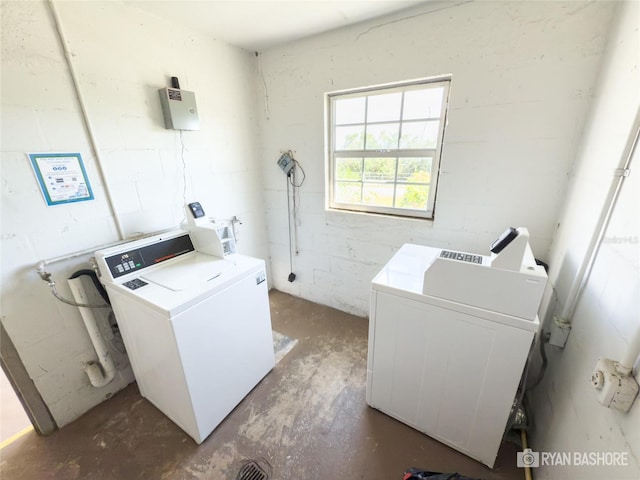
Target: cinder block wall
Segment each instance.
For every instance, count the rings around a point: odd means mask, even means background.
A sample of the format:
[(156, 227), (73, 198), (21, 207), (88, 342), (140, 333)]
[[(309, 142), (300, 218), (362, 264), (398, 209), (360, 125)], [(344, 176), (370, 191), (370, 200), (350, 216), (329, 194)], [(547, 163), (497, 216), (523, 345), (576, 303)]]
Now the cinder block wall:
[[(239, 251), (264, 258), (268, 258), (261, 174), (257, 138), (257, 73), (255, 55), (146, 14), (122, 2), (56, 2), (106, 173), (126, 236), (174, 227), (183, 219), (183, 201), (201, 201), (208, 215), (226, 218), (237, 214), (241, 219)], [(30, 375), (59, 425), (64, 425), (134, 379), (126, 368), (109, 386), (99, 389), (91, 387), (82, 369), (83, 362), (96, 359), (77, 309), (56, 301), (34, 271), (37, 261), (103, 245), (118, 239), (83, 123), (47, 2), (2, 2), (2, 219), (2, 321)], [(27, 156), (29, 152), (80, 152), (95, 194), (95, 200), (62, 206), (46, 207)], [(170, 76), (178, 76), (183, 89), (195, 92), (201, 124), (199, 132), (165, 130), (157, 89), (168, 86)], [(49, 267), (63, 295), (70, 297), (65, 280), (69, 273), (88, 266), (86, 256)]]
[[(535, 256), (546, 260), (556, 228), (578, 142), (593, 95), (614, 7), (612, 2), (515, 2), (429, 2), (404, 12), (268, 50), (260, 57), (267, 114), (261, 121), (270, 248), (274, 284), (278, 289), (363, 316), (368, 312), (369, 282), (376, 272), (403, 243), (409, 242), (487, 254), (489, 244), (508, 226), (528, 226)], [(325, 210), (324, 94), (331, 91), (452, 73), (449, 108), (434, 221), (398, 219)], [(288, 283), (289, 264), (285, 177), (275, 164), (281, 150), (292, 149), (308, 174), (300, 195), (298, 235), (299, 254), (294, 259), (295, 283)]]
[[(532, 394), (531, 409), (535, 419), (532, 435), (533, 445), (542, 451), (578, 453), (585, 452), (614, 452), (624, 456), (626, 464), (566, 466), (543, 466), (535, 472), (539, 479), (571, 478), (592, 479), (605, 478), (634, 480), (640, 477), (640, 402), (637, 398), (631, 411), (623, 414), (599, 405), (590, 378), (599, 357), (620, 360), (640, 323), (640, 196), (640, 150), (636, 149), (631, 165), (631, 173), (625, 180), (589, 279), (579, 300), (572, 321), (572, 331), (564, 350), (548, 346), (549, 366), (543, 382)], [(560, 228), (552, 246), (550, 281), (555, 285), (557, 296), (551, 294), (543, 311), (547, 322), (561, 313), (574, 276), (582, 259), (617, 169), (626, 158), (626, 148), (635, 132), (633, 126), (640, 111), (640, 3), (621, 1), (608, 44), (605, 63), (599, 76), (598, 88), (572, 176), (568, 195), (560, 220)]]

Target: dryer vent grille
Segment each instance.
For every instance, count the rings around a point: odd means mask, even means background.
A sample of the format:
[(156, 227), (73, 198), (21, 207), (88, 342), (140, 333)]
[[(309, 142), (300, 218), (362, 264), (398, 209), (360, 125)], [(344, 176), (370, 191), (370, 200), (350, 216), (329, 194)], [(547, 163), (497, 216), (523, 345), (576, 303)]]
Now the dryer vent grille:
[[(269, 480), (269, 476), (263, 467), (253, 460), (245, 461), (241, 467), (236, 477), (236, 480)], [(267, 468), (270, 465), (265, 460)], [(270, 470), (269, 468), (266, 469)]]

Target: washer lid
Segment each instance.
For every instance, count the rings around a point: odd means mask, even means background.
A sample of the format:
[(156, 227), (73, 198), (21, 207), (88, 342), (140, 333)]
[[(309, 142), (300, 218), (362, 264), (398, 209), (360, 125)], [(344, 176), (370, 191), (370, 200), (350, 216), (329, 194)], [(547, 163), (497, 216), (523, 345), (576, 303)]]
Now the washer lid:
[(207, 255), (195, 254), (184, 258), (180, 260), (144, 274), (140, 277), (146, 281), (163, 287), (176, 292), (193, 288), (210, 281), (218, 277), (224, 273), (234, 268), (234, 264), (228, 261)]
[[(131, 300), (139, 302), (156, 311), (174, 317), (209, 297), (219, 293), (231, 285), (255, 274), (255, 283), (259, 284), (265, 281), (265, 260), (232, 253), (223, 259), (199, 252), (195, 252), (158, 265), (139, 278), (147, 284), (131, 290), (124, 281), (105, 283), (109, 295), (114, 295), (112, 302), (126, 301), (131, 306)], [(128, 281), (134, 278), (126, 277)]]

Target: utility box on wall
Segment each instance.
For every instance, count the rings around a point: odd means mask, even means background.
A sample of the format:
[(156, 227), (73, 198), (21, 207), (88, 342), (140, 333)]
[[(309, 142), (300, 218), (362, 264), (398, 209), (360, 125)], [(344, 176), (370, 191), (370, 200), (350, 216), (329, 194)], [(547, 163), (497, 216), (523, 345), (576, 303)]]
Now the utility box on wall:
[(173, 88), (163, 88), (159, 90), (165, 125), (165, 128), (169, 129), (184, 130), (199, 130), (200, 127), (194, 92)]

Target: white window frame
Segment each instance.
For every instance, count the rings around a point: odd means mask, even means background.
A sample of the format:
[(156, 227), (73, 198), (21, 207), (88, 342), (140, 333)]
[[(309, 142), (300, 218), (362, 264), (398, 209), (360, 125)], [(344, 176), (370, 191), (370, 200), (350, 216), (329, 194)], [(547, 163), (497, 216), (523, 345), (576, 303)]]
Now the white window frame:
[[(326, 177), (327, 205), (330, 209), (365, 212), (398, 216), (433, 219), (434, 215), (437, 189), (445, 125), (448, 108), (451, 76), (440, 76), (442, 77), (413, 80), (409, 81), (327, 93), (325, 97), (326, 101), (326, 138), (327, 160)], [(439, 119), (438, 135), (435, 148), (425, 149), (402, 149), (366, 150), (366, 144), (364, 150), (335, 150), (335, 112), (334, 103), (336, 99), (354, 98), (383, 93), (404, 92), (426, 87), (444, 87), (443, 101)], [(335, 176), (336, 168), (336, 158), (345, 157), (377, 158), (382, 154), (398, 158), (425, 157), (432, 157), (432, 164), (426, 209), (414, 209), (373, 205), (358, 203), (341, 203), (334, 200), (334, 191), (337, 180)], [(385, 182), (394, 184), (394, 197), (396, 185), (412, 185), (406, 182), (397, 182), (397, 164), (396, 160), (396, 178), (392, 181)], [(375, 125), (375, 122), (365, 123), (365, 140), (367, 125)], [(435, 116), (423, 120), (436, 120)], [(402, 125), (402, 111), (399, 121)], [(359, 181), (364, 186), (364, 178)]]

